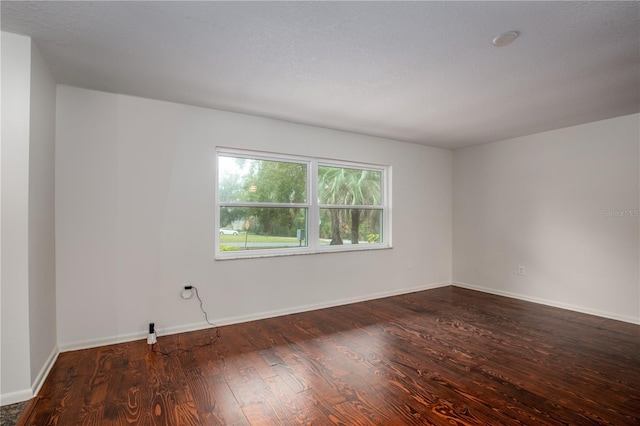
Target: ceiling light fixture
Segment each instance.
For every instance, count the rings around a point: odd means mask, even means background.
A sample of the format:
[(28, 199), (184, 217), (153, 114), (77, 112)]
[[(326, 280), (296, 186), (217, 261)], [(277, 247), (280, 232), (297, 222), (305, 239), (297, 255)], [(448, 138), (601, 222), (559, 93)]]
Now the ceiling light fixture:
[(512, 43), (519, 35), (520, 34), (516, 31), (510, 31), (499, 35), (492, 40), (492, 44), (497, 47), (503, 47), (508, 45)]

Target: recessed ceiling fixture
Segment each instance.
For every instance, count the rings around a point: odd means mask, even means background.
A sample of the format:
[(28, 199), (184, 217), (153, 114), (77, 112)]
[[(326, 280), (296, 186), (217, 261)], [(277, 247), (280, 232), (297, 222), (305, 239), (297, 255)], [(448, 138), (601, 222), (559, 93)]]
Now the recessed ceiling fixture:
[(506, 32), (501, 34), (494, 38), (492, 42), (494, 46), (499, 47), (503, 47), (508, 45), (512, 43), (519, 35), (520, 34), (516, 31), (509, 31), (511, 32)]

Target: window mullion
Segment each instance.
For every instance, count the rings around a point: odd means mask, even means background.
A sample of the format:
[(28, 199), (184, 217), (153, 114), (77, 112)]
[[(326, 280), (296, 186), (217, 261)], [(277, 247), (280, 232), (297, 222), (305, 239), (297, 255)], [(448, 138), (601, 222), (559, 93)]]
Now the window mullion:
[(306, 203), (281, 203), (259, 202), (223, 202), (219, 203), (220, 207), (255, 208), (309, 208), (310, 205)]
[(310, 196), (309, 200), (310, 206), (308, 214), (308, 247), (314, 251), (318, 249), (320, 225), (319, 221), (320, 219), (318, 203), (318, 162), (313, 159), (310, 163), (308, 179), (310, 190), (309, 192)]
[(382, 210), (384, 209), (383, 205), (361, 205), (339, 204), (319, 204), (319, 209), (348, 209), (371, 210)]

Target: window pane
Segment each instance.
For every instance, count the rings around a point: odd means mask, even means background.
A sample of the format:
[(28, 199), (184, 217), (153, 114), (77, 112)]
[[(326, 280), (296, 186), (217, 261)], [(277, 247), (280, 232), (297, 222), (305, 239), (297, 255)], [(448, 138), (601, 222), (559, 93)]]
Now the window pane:
[(381, 188), (382, 186), (382, 171), (360, 169), (322, 166), (318, 167), (318, 196), (320, 204), (339, 205), (359, 205), (380, 206), (382, 202)]
[(296, 247), (307, 247), (307, 208), (256, 208), (220, 207), (219, 237), (220, 251), (228, 251)]
[(345, 209), (333, 208), (331, 209), (320, 209), (320, 245), (339, 245), (356, 244), (379, 243), (383, 241), (382, 228), (383, 211), (379, 209), (372, 210), (368, 209)]
[(263, 160), (219, 155), (218, 160), (218, 196), (220, 202), (307, 203), (306, 189), (307, 185), (307, 163), (297, 163)]

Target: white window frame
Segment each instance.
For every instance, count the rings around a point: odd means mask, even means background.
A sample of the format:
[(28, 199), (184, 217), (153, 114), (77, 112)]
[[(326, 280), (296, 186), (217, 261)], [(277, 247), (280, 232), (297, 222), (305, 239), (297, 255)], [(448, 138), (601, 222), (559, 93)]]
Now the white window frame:
[[(215, 151), (215, 212), (214, 216), (215, 228), (215, 259), (220, 260), (299, 255), (338, 252), (375, 250), (392, 248), (391, 239), (391, 166), (330, 159), (229, 148), (217, 147)], [(307, 164), (306, 203), (258, 203), (236, 202), (221, 202), (219, 198), (219, 156), (227, 156), (270, 161), (302, 163)], [(221, 207), (257, 207), (298, 207), (307, 209), (307, 245), (300, 247), (279, 248), (227, 251), (220, 251), (219, 219)], [(381, 172), (382, 179), (381, 186), (381, 204), (376, 206), (327, 205), (318, 203), (318, 170), (319, 166), (361, 169)], [(327, 208), (339, 208), (350, 209), (355, 207), (362, 209), (382, 210), (382, 242), (376, 243), (336, 245), (320, 245), (319, 231), (320, 209)]]

